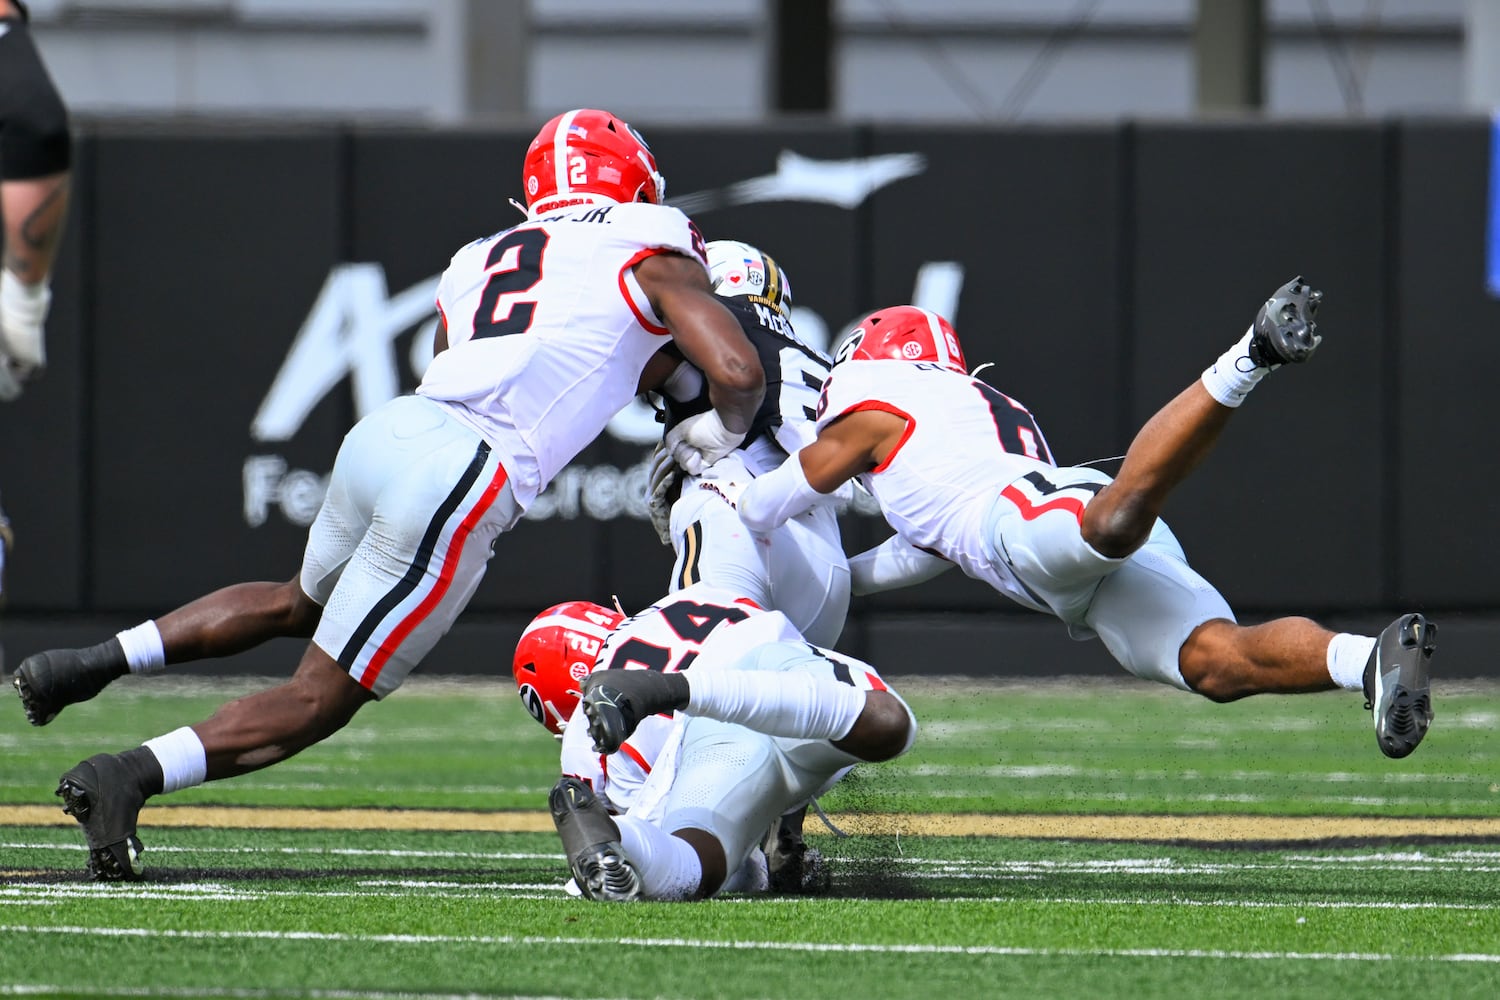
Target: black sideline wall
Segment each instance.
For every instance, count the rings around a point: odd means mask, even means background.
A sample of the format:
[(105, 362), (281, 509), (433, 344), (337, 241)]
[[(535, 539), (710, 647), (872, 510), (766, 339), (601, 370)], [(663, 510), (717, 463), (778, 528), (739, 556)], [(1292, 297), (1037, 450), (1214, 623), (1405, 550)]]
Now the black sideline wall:
[[(1500, 307), (1482, 288), (1489, 123), (1476, 119), (1348, 124), (1028, 127), (1004, 130), (897, 128), (647, 129), (670, 188), (709, 238), (743, 238), (775, 254), (790, 275), (802, 335), (826, 345), (864, 310), (914, 299), (955, 318), (971, 363), (996, 362), (983, 377), (1033, 410), (1060, 462), (1121, 455), (1135, 429), (1240, 334), (1267, 293), (1297, 272), (1325, 289), (1324, 344), (1310, 366), (1276, 374), (1251, 397), (1214, 454), (1172, 501), (1166, 515), (1196, 565), (1249, 621), (1294, 611), (1370, 632), (1407, 607), (1428, 611), (1443, 625), (1447, 673), (1500, 676), (1484, 652), (1500, 634), (1500, 583), (1491, 572), (1496, 468), (1481, 445), (1495, 418), (1490, 373), (1500, 367)], [(0, 498), (18, 530), (0, 636), (12, 662), (45, 645), (86, 643), (229, 582), (292, 577), (338, 441), (359, 414), (414, 385), (430, 351), (435, 281), (458, 246), (511, 224), (527, 132), (304, 131), (261, 134), (100, 131), (80, 134), (72, 216), (54, 286), (47, 379), (0, 413)], [(425, 670), (504, 673), (520, 626), (545, 605), (580, 597), (638, 607), (665, 590), (671, 554), (655, 541), (639, 497), (654, 423), (632, 410), (580, 457), (500, 546), (469, 612)], [(919, 588), (856, 601), (842, 646), (893, 673), (1108, 673), (1117, 670), (1097, 643), (1071, 643), (1053, 621), (1014, 608), (955, 572)], [(283, 642), (209, 668), (288, 674), (300, 644)], [(842, 519), (851, 553), (885, 537), (879, 518), (855, 509)]]

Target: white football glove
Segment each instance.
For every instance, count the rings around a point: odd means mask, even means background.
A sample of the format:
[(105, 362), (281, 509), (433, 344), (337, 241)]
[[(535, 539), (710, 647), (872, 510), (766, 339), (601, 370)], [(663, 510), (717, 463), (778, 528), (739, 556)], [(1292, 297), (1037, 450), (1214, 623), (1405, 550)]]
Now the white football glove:
[(43, 326), (50, 307), (51, 291), (45, 284), (25, 285), (8, 269), (0, 269), (0, 353), (6, 355), (13, 375), (23, 382), (41, 373), (46, 366), (45, 334)]
[(678, 465), (690, 475), (700, 475), (704, 469), (729, 453), (743, 440), (745, 434), (731, 431), (725, 426), (716, 411), (711, 410), (684, 420), (666, 434), (665, 444)]
[(753, 478), (741, 458), (735, 454), (731, 454), (704, 469), (698, 479), (703, 488), (709, 488), (732, 507), (737, 507), (740, 496)]

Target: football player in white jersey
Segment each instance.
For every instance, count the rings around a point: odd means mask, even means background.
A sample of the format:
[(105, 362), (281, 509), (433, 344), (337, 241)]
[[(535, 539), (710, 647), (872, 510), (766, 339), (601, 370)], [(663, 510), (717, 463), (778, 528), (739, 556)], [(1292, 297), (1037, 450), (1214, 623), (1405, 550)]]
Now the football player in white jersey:
[[(782, 613), (762, 610), (736, 593), (699, 582), (670, 595), (644, 611), (614, 624), (600, 640), (610, 613), (593, 605), (571, 605), (545, 612), (527, 632), (540, 637), (583, 609), (565, 648), (584, 651), (596, 641), (601, 645), (577, 707), (563, 733), (563, 777), (550, 793), (549, 804), (579, 890), (594, 900), (692, 900), (730, 889), (764, 889), (757, 849), (769, 823), (827, 789), (857, 762), (889, 760), (907, 751), (915, 737), (916, 722), (908, 707), (868, 664), (809, 643)], [(517, 654), (518, 670), (557, 654), (523, 638)]]
[[(790, 520), (767, 536), (753, 537), (740, 520), (728, 495), (756, 474), (778, 467), (786, 457), (814, 439), (813, 418), (820, 388), (832, 361), (797, 336), (791, 324), (792, 292), (786, 272), (764, 251), (740, 241), (720, 240), (706, 244), (711, 286), (725, 301), (758, 353), (766, 374), (766, 394), (746, 436), (734, 451), (694, 476), (684, 473), (668, 444), (676, 426), (711, 408), (706, 379), (671, 344), (662, 348), (647, 377), (664, 410), (665, 436), (654, 453), (648, 504), (657, 533), (676, 550), (669, 588), (673, 592), (700, 582), (734, 592), (764, 608), (783, 612), (811, 643), (834, 647), (843, 629), (850, 599), (849, 573), (835, 510), (822, 506)], [(806, 811), (800, 807), (778, 822), (766, 841), (772, 886), (781, 891), (805, 891), (821, 886), (823, 866), (818, 851), (807, 849), (801, 834)], [(537, 686), (518, 677), (524, 701)], [(625, 759), (614, 770), (633, 775), (636, 766)], [(639, 755), (640, 749), (628, 743), (623, 752)]]
[(764, 395), (763, 373), (756, 352), (710, 287), (701, 236), (682, 212), (662, 204), (664, 183), (640, 134), (606, 111), (583, 109), (562, 113), (542, 127), (523, 160), (526, 221), (458, 250), (439, 282), (437, 352), (415, 395), (398, 397), (360, 421), (342, 444), (297, 577), (286, 583), (248, 583), (226, 588), (92, 648), (41, 652), (22, 662), (14, 681), (31, 722), (43, 725), (65, 705), (93, 696), (115, 676), (197, 658), (229, 654), (282, 634), (312, 639), (291, 681), (224, 705), (207, 721), (175, 730), (124, 753), (95, 755), (63, 774), (57, 793), (87, 834), (90, 872), (99, 879), (137, 878), (141, 870), (135, 820), (146, 797), (271, 766), (334, 733), (364, 705), (394, 691), (453, 623), (477, 587), (498, 536), (511, 528), (546, 484), (638, 391), (647, 362), (668, 338), (707, 376), (712, 408), (673, 429), (673, 446), (700, 464), (715, 461), (740, 442)]
[[(787, 456), (815, 439), (814, 420), (819, 390), (832, 365), (828, 357), (798, 338), (790, 322), (792, 299), (788, 276), (768, 254), (741, 241), (721, 240), (706, 244), (711, 282), (716, 294), (722, 296), (758, 353), (766, 374), (766, 395), (743, 441), (736, 449), (695, 476), (683, 473), (665, 439), (653, 455), (648, 506), (662, 540), (676, 550), (670, 586), (673, 591), (700, 581), (730, 589), (765, 608), (782, 611), (808, 640), (820, 646), (835, 646), (844, 626), (850, 599), (849, 572), (834, 508), (822, 505), (790, 519), (767, 536), (753, 537), (740, 520), (729, 495), (752, 477), (779, 467)], [(710, 408), (706, 382), (694, 366), (682, 361), (656, 389), (663, 404), (667, 437), (684, 421)]]
[[(662, 714), (643, 720), (634, 733), (611, 754), (596, 753), (587, 732), (587, 720), (578, 709), (582, 683), (595, 666), (605, 638), (626, 617), (617, 611), (585, 601), (572, 601), (546, 609), (529, 623), (518, 642), (513, 656), (513, 674), (520, 699), (531, 715), (560, 741), (562, 773), (585, 782), (612, 816), (631, 810), (666, 745), (675, 732), (674, 718)], [(773, 880), (765, 852), (757, 846), (729, 878), (722, 892), (756, 892), (771, 889)], [(806, 891), (800, 876), (795, 884), (781, 883), (790, 891)], [(581, 894), (573, 882), (569, 891)], [(815, 874), (826, 875), (826, 865)], [(670, 755), (662, 764), (671, 767)]]
[(969, 375), (953, 327), (931, 312), (907, 306), (879, 310), (862, 320), (841, 346), (818, 408), (818, 438), (777, 470), (755, 479), (739, 497), (738, 511), (750, 528), (765, 531), (821, 501), (852, 476), (867, 484), (897, 535), (851, 561), (856, 594), (925, 580), (953, 564), (1024, 606), (1057, 616), (1077, 638), (1098, 637), (1129, 672), (1226, 702), (1262, 692), (1295, 693), (1341, 688), (1363, 692), (1372, 712), (1378, 747), (1389, 757), (1405, 757), (1422, 741), (1431, 719), (1429, 672), (1437, 630), (1421, 614), (1403, 614), (1376, 637), (1332, 632), (1305, 618), (1291, 617), (1240, 627), (1224, 598), (1189, 566), (1180, 545), (1159, 516), (1168, 495), (1207, 455), (1232, 413), (1261, 378), (1283, 364), (1306, 362), (1322, 339), (1313, 320), (1322, 295), (1298, 277), (1282, 287), (1262, 306), (1245, 335), (1140, 429), (1113, 479), (1090, 467), (1056, 467), (1041, 431), (1025, 406)]

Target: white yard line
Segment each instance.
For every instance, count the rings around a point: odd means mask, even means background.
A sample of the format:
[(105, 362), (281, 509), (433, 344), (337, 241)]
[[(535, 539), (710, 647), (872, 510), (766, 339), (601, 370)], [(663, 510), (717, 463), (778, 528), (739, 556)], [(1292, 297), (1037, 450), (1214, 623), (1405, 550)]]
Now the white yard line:
[[(556, 899), (564, 893), (561, 877), (557, 883), (468, 882), (412, 879), (367, 880), (356, 883), (361, 889), (258, 889), (218, 883), (151, 886), (83, 883), (53, 884), (24, 884), (0, 886), (0, 907), (48, 904), (72, 900), (111, 901), (239, 902), (283, 898), (331, 899), (336, 898), (411, 899), (421, 897), (438, 897), (448, 899), (493, 899), (499, 891), (507, 898)], [(1187, 892), (1171, 898), (1127, 897), (1054, 897), (1002, 895), (969, 895), (958, 897), (933, 897), (924, 901), (946, 905), (965, 903), (997, 904), (1096, 905), (1151, 907), (1193, 907), (1245, 909), (1385, 911), (1490, 911), (1489, 904), (1375, 901), (1315, 900), (1276, 901), (1223, 898), (1196, 898)], [(760, 903), (786, 901), (791, 898), (747, 896), (735, 900)]]
[(1255, 961), (1265, 960), (1363, 962), (1430, 961), (1500, 964), (1500, 954), (1455, 954), (1424, 956), (1408, 956), (1385, 953), (1250, 951), (1211, 949), (1155, 949), (1032, 948), (989, 945), (946, 945), (822, 942), (741, 941), (679, 938), (591, 937), (480, 935), (359, 934), (337, 932), (172, 930), (130, 927), (0, 925), (0, 934), (59, 935), (110, 938), (205, 940), (267, 940), (370, 944), (597, 947), (601, 945), (655, 949), (714, 950), (868, 954), (935, 955), (979, 955), (1046, 958), (1057, 957), (1172, 958)]

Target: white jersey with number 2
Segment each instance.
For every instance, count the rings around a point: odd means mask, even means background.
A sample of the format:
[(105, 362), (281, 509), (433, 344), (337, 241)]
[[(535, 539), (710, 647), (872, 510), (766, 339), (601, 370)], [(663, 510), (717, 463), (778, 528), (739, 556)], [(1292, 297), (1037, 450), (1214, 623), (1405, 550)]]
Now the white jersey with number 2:
[(459, 249), (440, 280), (436, 302), (447, 326), (449, 348), (434, 359), (416, 392), (450, 406), (460, 420), (477, 430), (500, 456), (518, 503), (526, 508), (559, 471), (601, 432), (611, 417), (633, 399), (641, 370), (669, 334), (634, 278), (633, 267), (653, 254), (670, 251), (704, 261), (703, 240), (687, 217), (675, 208), (641, 203), (583, 206), (543, 216)]

